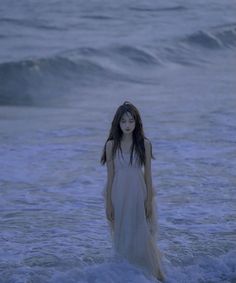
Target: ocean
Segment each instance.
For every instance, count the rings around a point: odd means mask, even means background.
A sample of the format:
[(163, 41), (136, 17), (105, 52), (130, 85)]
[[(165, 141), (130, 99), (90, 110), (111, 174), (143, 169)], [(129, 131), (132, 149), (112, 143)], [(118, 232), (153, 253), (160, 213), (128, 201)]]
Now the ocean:
[(148, 277), (141, 270), (125, 261), (114, 257), (105, 212), (102, 193), (106, 180), (106, 167), (100, 166), (100, 159), (116, 108), (126, 100), (130, 101), (139, 109), (143, 123), (145, 135), (151, 140), (155, 158), (152, 162), (152, 181), (157, 194), (156, 199), (160, 230), (158, 245), (164, 254), (168, 283), (236, 283), (236, 137), (236, 23), (235, 18), (236, 2), (232, 0), (185, 1), (153, 1), (133, 0), (129, 1), (33, 0), (0, 0), (0, 283), (145, 283), (156, 282), (154, 278)]

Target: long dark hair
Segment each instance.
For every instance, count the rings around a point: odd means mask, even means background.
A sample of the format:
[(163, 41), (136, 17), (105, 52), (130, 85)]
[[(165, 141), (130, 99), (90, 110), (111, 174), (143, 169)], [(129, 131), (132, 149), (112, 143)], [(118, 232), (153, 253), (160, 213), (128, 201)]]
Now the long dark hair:
[[(113, 159), (115, 155), (118, 148), (123, 155), (121, 147), (121, 141), (123, 133), (120, 127), (120, 121), (123, 114), (129, 112), (132, 116), (135, 121), (135, 128), (132, 134), (133, 140), (131, 150), (130, 161), (131, 165), (133, 160), (133, 155), (134, 149), (137, 154), (139, 161), (140, 165), (145, 165), (145, 152), (144, 139), (148, 140), (144, 134), (142, 122), (140, 114), (137, 108), (133, 104), (126, 100), (122, 105), (119, 106), (114, 116), (110, 129), (109, 136), (106, 141), (103, 150), (100, 162), (103, 166), (107, 161), (106, 154), (106, 145), (109, 140), (113, 140), (112, 157)], [(151, 159), (155, 159), (152, 152), (152, 145), (150, 141), (151, 147)]]

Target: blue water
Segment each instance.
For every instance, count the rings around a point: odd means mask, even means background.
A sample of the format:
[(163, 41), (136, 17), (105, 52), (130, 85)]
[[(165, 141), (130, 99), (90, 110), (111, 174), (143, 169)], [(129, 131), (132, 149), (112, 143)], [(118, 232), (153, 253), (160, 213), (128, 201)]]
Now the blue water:
[(129, 100), (137, 106), (142, 116), (145, 133), (152, 141), (155, 160), (152, 164), (152, 175), (157, 197), (160, 232), (159, 246), (165, 255), (168, 282), (198, 282), (203, 283), (236, 282), (236, 199), (235, 195), (236, 179), (236, 127), (235, 68), (236, 40), (235, 1), (99, 1), (16, 1), (0, 1), (0, 282), (57, 282), (97, 282), (105, 283), (116, 282), (155, 282), (153, 278), (145, 276), (143, 272), (121, 259), (114, 258), (101, 193), (106, 181), (106, 168), (100, 166), (99, 161), (115, 110), (125, 100)]

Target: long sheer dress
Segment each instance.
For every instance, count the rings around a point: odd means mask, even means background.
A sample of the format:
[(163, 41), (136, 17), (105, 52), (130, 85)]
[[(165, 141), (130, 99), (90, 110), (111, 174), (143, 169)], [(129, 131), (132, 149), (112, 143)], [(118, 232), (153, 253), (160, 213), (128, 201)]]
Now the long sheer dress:
[[(155, 199), (155, 190), (152, 205), (152, 209), (153, 213), (151, 218), (146, 218), (144, 203), (147, 195), (147, 191), (142, 168), (138, 162), (137, 156), (134, 151), (134, 156), (132, 166), (130, 163), (130, 153), (123, 153), (123, 156), (118, 149), (114, 159), (114, 168), (115, 172), (112, 187), (111, 197), (114, 210), (114, 221), (108, 221), (115, 253), (127, 259), (130, 263), (143, 268), (158, 279), (164, 281), (165, 277), (165, 272), (162, 260), (163, 255), (158, 246), (157, 245), (158, 226)], [(103, 194), (104, 199), (106, 200), (106, 187), (104, 187)]]

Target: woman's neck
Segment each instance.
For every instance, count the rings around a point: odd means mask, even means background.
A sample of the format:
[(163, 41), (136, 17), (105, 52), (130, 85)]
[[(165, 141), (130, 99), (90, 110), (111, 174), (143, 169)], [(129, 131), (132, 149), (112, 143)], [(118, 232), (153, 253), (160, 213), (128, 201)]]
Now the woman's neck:
[(129, 144), (132, 143), (133, 140), (132, 133), (130, 134), (126, 134), (128, 135), (123, 134), (121, 141), (122, 142), (125, 144)]
[(126, 135), (128, 136), (123, 136), (121, 141), (121, 145), (122, 151), (128, 153), (126, 152), (130, 152), (131, 148), (131, 147), (133, 140), (132, 136), (130, 136)]

